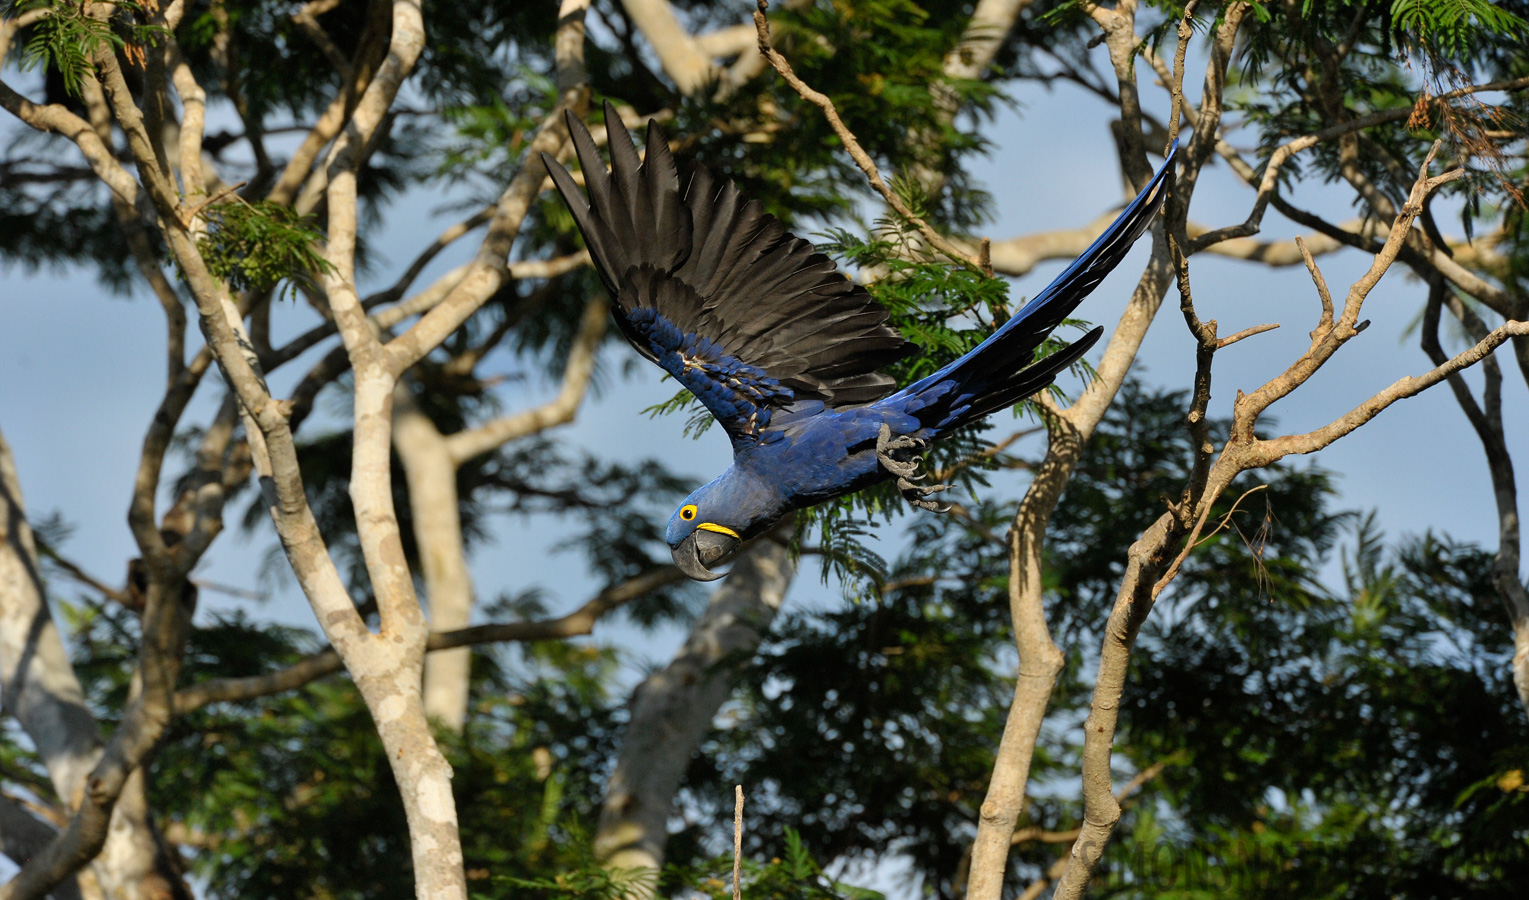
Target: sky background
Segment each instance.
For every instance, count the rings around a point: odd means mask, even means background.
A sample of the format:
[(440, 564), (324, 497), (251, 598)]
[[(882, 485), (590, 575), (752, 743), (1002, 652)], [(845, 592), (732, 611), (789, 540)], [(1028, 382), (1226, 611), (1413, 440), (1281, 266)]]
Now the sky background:
[[(26, 273), (10, 267), (0, 279), (0, 425), (13, 447), (31, 517), (60, 514), (74, 529), (63, 551), (88, 570), (116, 584), (135, 550), (124, 518), (141, 436), (162, 392), (164, 335), (160, 310), (144, 289), (127, 298), (109, 295), (84, 271)], [(1491, 546), (1497, 530), (1483, 453), (1447, 389), (1440, 387), (1396, 406), (1310, 460), (1337, 473), (1343, 506), (1377, 512), (1392, 536), (1434, 529)], [(995, 239), (1087, 223), (1124, 199), (1102, 103), (1064, 84), (1051, 91), (1025, 86), (1019, 110), (1005, 110), (990, 131), (996, 149), (973, 167), (995, 197), (996, 219), (986, 232)], [(1211, 414), (1225, 417), (1237, 389), (1252, 390), (1304, 351), (1319, 306), (1304, 267), (1276, 268), (1201, 254), (1191, 264), (1200, 317), (1218, 319), (1222, 335), (1271, 321), (1282, 328), (1244, 341), (1217, 355)], [(614, 461), (658, 460), (701, 483), (725, 468), (730, 450), (716, 429), (693, 441), (680, 435), (681, 418), (650, 419), (641, 410), (673, 394), (655, 367), (623, 365), (636, 357), (628, 346), (611, 340), (599, 352), (599, 389), (560, 436)], [(1270, 411), (1281, 430), (1304, 430), (1324, 424), (1398, 378), (1430, 367), (1407, 329), (1421, 310), (1425, 286), (1396, 266), (1372, 293), (1364, 312), (1374, 323), (1304, 387)], [(563, 536), (543, 521), (501, 517), (493, 540), (473, 558), (474, 583), (484, 599), (538, 585), (569, 604), (580, 602), (599, 586), (584, 575), (579, 554), (552, 552)], [(266, 527), (249, 537), (233, 528), (216, 543), (199, 573), (205, 579), (269, 595), (252, 613), (311, 626), (311, 615), (296, 588), (260, 582), (256, 570), (273, 537)], [(422, 246), (453, 220), (439, 190), (420, 189), (405, 195), (370, 235), (377, 263), (362, 290), (388, 284)], [(1177, 291), (1172, 289), (1143, 346), (1135, 373), (1149, 383), (1185, 390), (1193, 374), (1193, 342), (1177, 311)], [(1215, 226), (1244, 220), (1253, 193), (1220, 165), (1209, 170), (1195, 195), (1194, 220)], [(1077, 313), (1112, 330), (1149, 252), (1145, 239)], [(498, 389), (507, 413), (547, 401), (557, 390), (553, 378), (521, 370), (510, 354), (491, 355), (483, 369), (490, 374), (529, 374)], [(1505, 407), (1510, 446), (1529, 446), (1525, 384), (1506, 360)], [(1363, 253), (1342, 251), (1319, 260), (1337, 298), (1369, 263)], [(1316, 185), (1294, 195), (1297, 202), (1339, 221), (1351, 217), (1343, 191)], [(1061, 261), (1044, 264), (1014, 284), (1014, 297), (1033, 295), (1065, 266)], [(306, 307), (284, 302), (276, 315), (279, 330), (294, 333), (316, 320)], [(832, 602), (839, 590), (813, 577), (800, 579), (792, 599)], [(211, 376), (184, 421), (205, 423), (214, 407), (218, 377)], [(1260, 237), (1277, 240), (1301, 233), (1271, 209)], [(419, 283), (464, 259), (472, 244), (465, 240), (435, 263)], [(344, 427), (343, 405), (335, 394), (326, 394), (324, 426)], [(285, 367), (272, 379), (279, 394), (307, 367), (301, 363)], [(640, 655), (664, 654), (674, 637), (631, 648)], [(208, 595), (203, 611), (240, 600)], [(1166, 94), (1146, 99), (1167, 108)]]
[[(74, 528), (62, 552), (106, 582), (118, 584), (135, 549), (125, 519), (139, 443), (162, 392), (164, 334), (160, 309), (145, 289), (128, 298), (108, 295), (88, 271), (25, 272), (0, 269), (0, 427), (13, 448), (31, 518), (60, 515)], [(1336, 473), (1342, 508), (1375, 511), (1390, 537), (1436, 530), (1495, 547), (1496, 519), (1482, 450), (1446, 387), (1441, 386), (1392, 408), (1310, 460)], [(996, 219), (985, 232), (995, 239), (1088, 223), (1124, 200), (1108, 126), (1111, 112), (1094, 96), (1059, 83), (1052, 91), (1029, 84), (1015, 88), (1020, 107), (1003, 111), (990, 129), (993, 154), (972, 167), (996, 199)], [(1252, 390), (1304, 351), (1320, 306), (1303, 267), (1276, 269), (1204, 255), (1191, 260), (1199, 316), (1218, 319), (1223, 336), (1260, 323), (1281, 322), (1281, 329), (1243, 341), (1217, 355), (1210, 414), (1228, 416), (1236, 390)], [(600, 389), (559, 436), (609, 459), (632, 463), (652, 457), (701, 484), (726, 467), (729, 449), (716, 428), (694, 442), (681, 436), (682, 417), (651, 419), (640, 410), (673, 395), (654, 366), (625, 366), (636, 354), (622, 342), (610, 341), (599, 352)], [(1398, 266), (1375, 288), (1364, 311), (1373, 324), (1304, 387), (1270, 411), (1282, 431), (1306, 431), (1332, 420), (1398, 378), (1430, 368), (1408, 327), (1420, 313), (1426, 288)], [(579, 604), (596, 590), (578, 553), (556, 550), (565, 534), (541, 521), (499, 518), (492, 541), (477, 550), (471, 566), (480, 602), (540, 586), (554, 611)], [(200, 615), (242, 605), (252, 616), (315, 627), (306, 603), (293, 586), (261, 582), (259, 568), (274, 539), (268, 526), (247, 537), (233, 526), (214, 546), (198, 573), (203, 579), (265, 594), (261, 603), (204, 591)], [(429, 187), (406, 193), (369, 235), (378, 263), (361, 290), (387, 285), (455, 217), (437, 213), (451, 198)], [(1172, 289), (1141, 351), (1136, 373), (1150, 384), (1187, 390), (1193, 371), (1193, 342), (1177, 311), (1177, 291)], [(1196, 193), (1192, 218), (1213, 227), (1243, 221), (1254, 194), (1222, 166), (1211, 167)], [(1075, 314), (1112, 330), (1146, 261), (1146, 239)], [(617, 624), (601, 624), (595, 638), (627, 646), (629, 676), (667, 658), (682, 636), (676, 629), (647, 635)], [(1529, 397), (1515, 367), (1504, 357), (1506, 422), (1510, 448), (1529, 448)], [(556, 394), (556, 380), (534, 373), (497, 389), (507, 413), (539, 404)], [(1293, 200), (1337, 222), (1352, 217), (1347, 190), (1317, 184), (1297, 191)], [(839, 587), (823, 584), (811, 559), (787, 599), (793, 607), (839, 603)], [(1368, 256), (1347, 250), (1319, 260), (1337, 299), (1368, 265)], [(183, 424), (206, 423), (215, 407), (220, 378), (210, 374)], [(1032, 296), (1065, 266), (1054, 261), (1014, 283), (1013, 297)], [(315, 321), (308, 309), (287, 302), (277, 314), (280, 331), (293, 334)], [(435, 263), (417, 285), (466, 258), (474, 243), (465, 240)], [(1261, 238), (1287, 239), (1301, 232), (1270, 210)], [(1144, 87), (1144, 106), (1163, 119), (1169, 111), (1166, 92)], [(489, 375), (521, 372), (512, 356), (492, 355), (483, 369)], [(279, 394), (289, 389), (306, 364), (287, 365), (272, 381)], [(328, 395), (326, 425), (343, 427), (333, 395)], [(898, 545), (894, 527), (881, 550), (890, 555)], [(1232, 144), (1248, 148), (1254, 138), (1233, 132)], [(14, 134), (14, 122), (0, 122), (0, 140)], [(249, 499), (245, 496), (229, 516), (232, 525)], [(1064, 377), (1061, 387), (1075, 393), (1077, 380)]]

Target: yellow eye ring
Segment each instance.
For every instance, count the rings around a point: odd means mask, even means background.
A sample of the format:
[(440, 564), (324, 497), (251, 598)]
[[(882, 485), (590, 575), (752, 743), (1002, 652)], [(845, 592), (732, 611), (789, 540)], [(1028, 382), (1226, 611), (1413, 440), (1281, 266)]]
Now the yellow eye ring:
[(697, 515), (697, 507), (694, 505), (686, 505), (680, 509), (680, 518), (685, 521), (691, 521), (695, 519)]

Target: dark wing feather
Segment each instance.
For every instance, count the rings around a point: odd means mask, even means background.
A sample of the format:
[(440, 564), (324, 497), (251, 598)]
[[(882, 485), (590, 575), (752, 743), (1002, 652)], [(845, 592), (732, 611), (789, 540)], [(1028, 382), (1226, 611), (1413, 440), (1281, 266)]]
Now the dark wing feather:
[(606, 104), (612, 170), (607, 172), (589, 131), (570, 113), (567, 120), (585, 177), (588, 201), (564, 168), (544, 154), (546, 166), (584, 236), (600, 278), (615, 302), (617, 325), (639, 351), (675, 376), (704, 403), (736, 443), (757, 440), (775, 412), (808, 400), (835, 408), (869, 403), (887, 395), (896, 383), (876, 370), (911, 353), (915, 347), (887, 323), (887, 313), (865, 291), (837, 272), (833, 261), (793, 235), (756, 201), (745, 201), (731, 182), (716, 180), (704, 167), (694, 163), (683, 187), (661, 128), (650, 120), (644, 160), (613, 109)]

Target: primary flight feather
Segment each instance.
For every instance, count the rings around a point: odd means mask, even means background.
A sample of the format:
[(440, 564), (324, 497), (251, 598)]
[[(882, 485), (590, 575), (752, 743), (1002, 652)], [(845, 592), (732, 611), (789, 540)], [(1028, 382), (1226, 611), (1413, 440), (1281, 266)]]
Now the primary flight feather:
[(1151, 223), (1172, 175), (1173, 152), (1151, 182), (1080, 257), (982, 344), (937, 372), (901, 389), (878, 369), (917, 350), (887, 322), (887, 313), (866, 291), (837, 272), (833, 262), (703, 167), (693, 163), (683, 183), (660, 127), (650, 120), (644, 159), (611, 106), (605, 106), (611, 164), (608, 171), (588, 130), (570, 111), (567, 117), (589, 199), (562, 166), (544, 153), (546, 167), (584, 236), (597, 272), (613, 300), (615, 321), (631, 344), (690, 390), (715, 417), (731, 439), (735, 459), (723, 475), (689, 495), (669, 520), (666, 537), (676, 565), (689, 577), (704, 581), (722, 577), (708, 568), (789, 513), (894, 477), (911, 502), (928, 509), (938, 508), (926, 496), (944, 486), (923, 487), (910, 480), (916, 467), (906, 452), (1036, 393), (1085, 353), (1103, 333), (1099, 327), (1057, 353), (1035, 361), (1034, 352), (1058, 324), (1104, 279)]

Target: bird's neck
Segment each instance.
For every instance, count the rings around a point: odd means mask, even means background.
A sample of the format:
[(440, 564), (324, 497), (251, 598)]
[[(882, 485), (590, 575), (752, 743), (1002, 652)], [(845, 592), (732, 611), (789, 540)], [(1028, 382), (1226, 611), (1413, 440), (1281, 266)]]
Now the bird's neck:
[(730, 515), (743, 538), (749, 538), (768, 529), (787, 511), (787, 500), (782, 493), (777, 479), (768, 478), (754, 469), (747, 454), (740, 454), (724, 472), (708, 486), (708, 500)]

